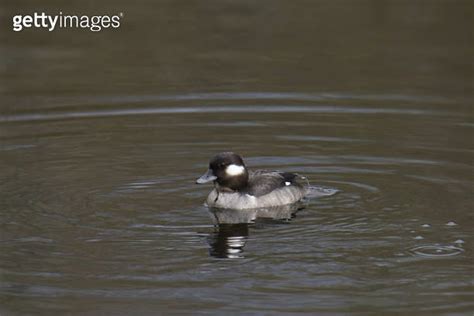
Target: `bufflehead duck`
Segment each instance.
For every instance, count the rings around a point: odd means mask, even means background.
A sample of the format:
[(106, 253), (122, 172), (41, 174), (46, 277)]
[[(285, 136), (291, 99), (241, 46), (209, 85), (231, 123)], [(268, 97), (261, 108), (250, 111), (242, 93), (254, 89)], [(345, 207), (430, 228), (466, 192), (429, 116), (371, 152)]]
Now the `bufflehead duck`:
[(246, 167), (241, 157), (233, 152), (224, 152), (218, 154), (212, 158), (209, 164), (209, 169), (204, 175), (197, 179), (196, 183), (201, 184), (213, 181), (215, 188), (210, 193), (207, 199), (207, 205), (210, 207), (236, 209), (248, 209), (270, 207), (286, 205), (295, 203), (304, 198), (308, 190), (308, 186), (301, 184), (297, 182), (298, 175), (293, 173), (286, 172), (255, 170), (257, 171), (249, 171)]

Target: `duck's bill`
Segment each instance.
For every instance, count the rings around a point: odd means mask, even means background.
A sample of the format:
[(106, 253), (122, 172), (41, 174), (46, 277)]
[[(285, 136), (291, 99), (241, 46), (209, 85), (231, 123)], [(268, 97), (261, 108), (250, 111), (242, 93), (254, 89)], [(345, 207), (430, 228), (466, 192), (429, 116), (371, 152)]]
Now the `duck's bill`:
[(202, 184), (216, 180), (217, 178), (213, 173), (211, 169), (209, 169), (206, 173), (196, 180), (197, 185), (198, 184)]

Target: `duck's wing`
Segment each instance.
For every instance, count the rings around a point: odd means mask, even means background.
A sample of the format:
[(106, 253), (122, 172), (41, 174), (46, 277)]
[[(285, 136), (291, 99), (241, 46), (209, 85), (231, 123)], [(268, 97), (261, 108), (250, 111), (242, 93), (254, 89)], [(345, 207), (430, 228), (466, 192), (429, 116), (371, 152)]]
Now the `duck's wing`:
[(269, 193), (276, 189), (291, 185), (299, 185), (296, 181), (298, 175), (294, 173), (275, 171), (270, 171), (259, 170), (250, 172), (249, 179), (248, 194), (255, 196), (261, 196)]

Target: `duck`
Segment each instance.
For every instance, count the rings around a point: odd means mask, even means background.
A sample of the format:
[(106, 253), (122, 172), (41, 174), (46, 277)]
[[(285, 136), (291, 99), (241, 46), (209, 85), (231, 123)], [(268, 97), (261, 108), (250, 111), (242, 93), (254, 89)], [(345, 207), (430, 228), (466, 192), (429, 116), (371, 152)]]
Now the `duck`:
[[(293, 204), (303, 200), (307, 194), (309, 185), (306, 178), (295, 173), (276, 171), (256, 170), (252, 171), (247, 168), (241, 156), (233, 152), (221, 152), (210, 159), (208, 171), (196, 180), (196, 184), (214, 183), (214, 188), (209, 194), (205, 203), (208, 207), (222, 209), (230, 209), (241, 210), (283, 206)], [(306, 180), (306, 184), (302, 184), (297, 180)]]

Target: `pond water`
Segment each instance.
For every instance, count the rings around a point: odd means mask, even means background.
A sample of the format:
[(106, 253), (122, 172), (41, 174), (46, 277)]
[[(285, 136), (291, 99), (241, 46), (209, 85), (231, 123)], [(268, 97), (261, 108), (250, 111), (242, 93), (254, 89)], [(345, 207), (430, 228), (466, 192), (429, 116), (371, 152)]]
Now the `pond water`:
[[(60, 10), (76, 14), (123, 14), (122, 27), (95, 33), (84, 30), (2, 32), (0, 77), (0, 315), (49, 315), (270, 314), (473, 314), (474, 148), (472, 2), (429, 1), (422, 5), (393, 1), (330, 1), (206, 2), (105, 2), (78, 6), (45, 0), (42, 9), (33, 0), (0, 5), (0, 15), (10, 21), (12, 15), (43, 10), (55, 15)], [(249, 167), (291, 171), (307, 176), (312, 185), (338, 193), (311, 199), (300, 207), (269, 210), (256, 216), (243, 212), (212, 212), (202, 204), (212, 186), (196, 186), (195, 181), (206, 169), (210, 157), (227, 149), (242, 154)]]

